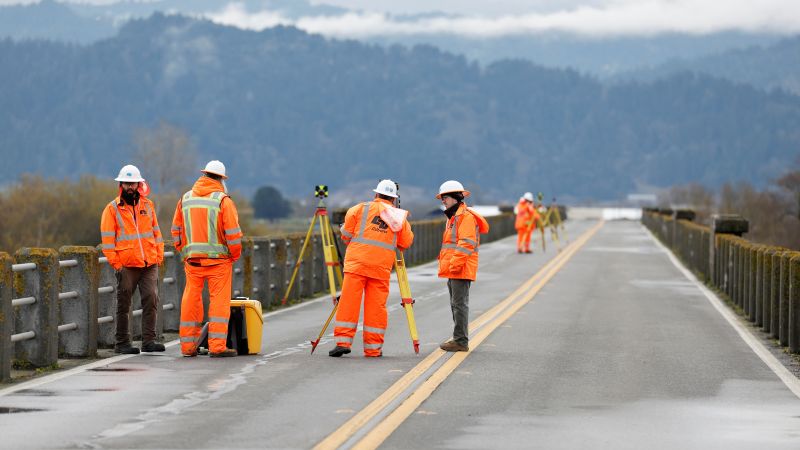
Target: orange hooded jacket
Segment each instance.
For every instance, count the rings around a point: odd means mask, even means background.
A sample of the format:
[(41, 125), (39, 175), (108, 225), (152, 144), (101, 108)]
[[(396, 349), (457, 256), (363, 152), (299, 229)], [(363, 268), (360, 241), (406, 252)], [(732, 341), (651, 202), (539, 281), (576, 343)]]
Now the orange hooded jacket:
[(443, 235), (442, 246), (439, 256), (439, 271), (438, 276), (442, 278), (476, 280), (478, 261), (479, 234), (489, 233), (489, 225), (485, 218), (462, 203), (454, 214), (448, 221)]
[(102, 214), (100, 228), (103, 253), (107, 258), (110, 265), (116, 270), (126, 267), (143, 267), (147, 265), (160, 264), (163, 260), (164, 246), (162, 237), (155, 212), (155, 207), (152, 201), (142, 195), (135, 206), (126, 205), (119, 196), (106, 206)]
[(395, 233), (380, 216), (381, 210), (392, 204), (388, 201), (383, 199), (376, 199), (369, 202), (365, 202), (351, 207), (346, 214), (344, 223), (341, 228), (342, 240), (348, 245), (344, 262), (344, 272), (357, 274), (372, 278), (383, 280), (389, 280), (395, 262), (395, 249), (403, 250), (411, 246), (414, 236), (408, 221), (404, 219), (401, 231)]
[(176, 250), (181, 252), (184, 260), (191, 260), (203, 266), (215, 265), (223, 262), (239, 260), (242, 249), (241, 240), (243, 236), (238, 220), (238, 212), (232, 199), (225, 193), (221, 182), (202, 175), (195, 183), (191, 191), (184, 194), (177, 204), (171, 230)]
[(533, 204), (523, 199), (521, 199), (517, 206), (517, 213), (515, 223), (515, 229), (522, 230), (535, 229), (538, 221), (540, 217)]

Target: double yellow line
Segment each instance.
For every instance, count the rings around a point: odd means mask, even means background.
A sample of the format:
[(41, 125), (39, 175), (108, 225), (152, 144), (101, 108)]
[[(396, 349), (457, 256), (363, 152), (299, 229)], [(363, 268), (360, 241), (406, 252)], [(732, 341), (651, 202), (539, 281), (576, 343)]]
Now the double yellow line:
[[(532, 299), (543, 287), (563, 266), (603, 225), (602, 220), (583, 234), (505, 299), (480, 316), (470, 324), (470, 346), (473, 351), (498, 327)], [(314, 447), (319, 450), (336, 449), (345, 443), (413, 384), (447, 353), (437, 348), (422, 361), (388, 389), (339, 428)], [(354, 449), (375, 449), (417, 409), (420, 404), (470, 355), (472, 351), (455, 353), (393, 411), (390, 413), (359, 441), (353, 445)]]

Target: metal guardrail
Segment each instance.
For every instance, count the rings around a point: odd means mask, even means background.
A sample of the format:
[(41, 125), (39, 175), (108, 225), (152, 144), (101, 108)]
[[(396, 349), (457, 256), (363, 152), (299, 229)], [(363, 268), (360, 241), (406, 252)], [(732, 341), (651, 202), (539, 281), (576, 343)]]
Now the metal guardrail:
[(740, 237), (747, 229), (747, 221), (737, 216), (714, 216), (711, 228), (691, 222), (693, 218), (681, 218), (681, 211), (645, 210), (641, 222), (683, 261), (685, 265), (726, 300), (733, 309), (792, 353), (800, 353), (800, 252), (780, 247), (754, 243)]
[[(0, 314), (0, 380), (9, 380), (12, 360), (26, 361), (37, 368), (56, 363), (59, 355), (74, 357), (90, 357), (95, 355), (98, 347), (113, 347), (114, 335), (116, 282), (113, 270), (97, 247), (65, 246), (58, 250), (22, 248), (13, 256), (0, 252)], [(233, 268), (233, 293), (259, 299), (265, 309), (279, 305), (306, 234), (292, 234), (273, 238), (243, 238), (243, 255)], [(164, 259), (159, 276), (159, 307), (157, 334), (178, 331), (181, 298), (185, 282), (183, 267), (171, 243), (166, 241)], [(328, 281), (325, 270), (321, 241), (318, 235), (312, 235), (310, 248), (301, 262), (298, 280), (289, 296), (292, 303), (326, 290)], [(443, 220), (412, 222), (415, 239), (414, 245), (404, 253), (408, 265), (432, 260), (438, 255), (444, 224)], [(512, 215), (488, 217), (491, 226), (490, 233), (481, 237), (482, 242), (490, 242), (515, 233)], [(138, 293), (134, 298), (131, 325), (134, 338), (141, 335), (141, 309)]]

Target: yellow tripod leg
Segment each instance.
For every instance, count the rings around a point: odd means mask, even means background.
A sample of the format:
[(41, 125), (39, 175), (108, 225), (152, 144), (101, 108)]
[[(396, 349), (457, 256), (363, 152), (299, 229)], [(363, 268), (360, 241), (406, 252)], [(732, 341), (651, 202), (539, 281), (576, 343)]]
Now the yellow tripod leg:
[(419, 355), (419, 340), (415, 320), (413, 309), (414, 300), (413, 300), (408, 280), (407, 272), (402, 251), (398, 251), (398, 256), (395, 261), (395, 270), (397, 275), (401, 298), (402, 305), (405, 311), (410, 335), (415, 352)]
[(341, 266), (338, 260), (338, 254), (335, 248), (335, 244), (332, 239), (334, 238), (330, 225), (329, 216), (324, 212), (320, 214), (320, 227), (324, 258), (328, 275), (330, 292), (333, 304), (333, 308), (322, 328), (316, 340), (310, 342), (312, 346), (311, 351), (312, 355), (331, 322), (335, 316), (338, 306), (337, 286), (336, 281), (338, 280), (340, 288), (343, 280)]
[(304, 240), (303, 245), (299, 254), (296, 261), (295, 266), (284, 296), (281, 302), (282, 306), (286, 304), (290, 293), (297, 275), (299, 268), (302, 262), (303, 256), (308, 245), (315, 222), (317, 218), (316, 212), (313, 217), (310, 225)]

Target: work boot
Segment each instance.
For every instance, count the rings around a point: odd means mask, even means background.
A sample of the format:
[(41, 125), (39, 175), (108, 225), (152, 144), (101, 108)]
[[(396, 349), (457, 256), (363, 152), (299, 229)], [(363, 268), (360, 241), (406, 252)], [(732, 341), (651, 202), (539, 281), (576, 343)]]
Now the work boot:
[(163, 344), (154, 342), (155, 341), (151, 341), (143, 344), (141, 348), (142, 353), (143, 352), (163, 352), (165, 351), (165, 347)]
[(445, 351), (451, 352), (455, 352), (464, 351), (464, 352), (469, 351), (469, 347), (466, 345), (461, 345), (454, 341), (447, 341), (441, 344), (440, 343), (440, 348)]
[(182, 356), (185, 357), (195, 357), (198, 355), (197, 351), (192, 351), (194, 352), (186, 353), (182, 353)]
[(339, 357), (345, 354), (347, 354), (351, 353), (351, 349), (347, 347), (337, 346), (335, 348), (330, 351), (329, 352), (329, 356), (334, 357)]
[(140, 354), (140, 349), (133, 347), (129, 342), (124, 344), (119, 344), (115, 345), (114, 352), (120, 354)]
[(238, 351), (233, 349), (229, 349), (227, 348), (221, 352), (210, 352), (209, 355), (211, 357), (234, 357), (238, 355)]

